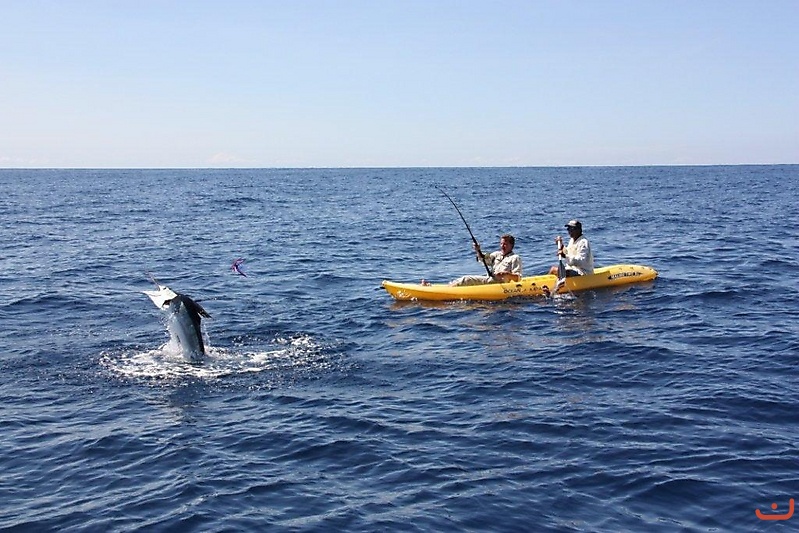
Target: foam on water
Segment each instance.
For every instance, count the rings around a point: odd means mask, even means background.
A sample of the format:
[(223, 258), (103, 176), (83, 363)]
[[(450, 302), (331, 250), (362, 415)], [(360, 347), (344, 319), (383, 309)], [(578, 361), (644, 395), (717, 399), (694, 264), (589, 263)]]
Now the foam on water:
[(309, 336), (299, 336), (292, 338), (275, 338), (275, 349), (248, 349), (244, 347), (226, 347), (206, 346), (206, 356), (200, 364), (188, 363), (183, 357), (179, 346), (171, 339), (160, 348), (145, 350), (129, 350), (118, 352), (105, 352), (101, 354), (100, 363), (113, 373), (126, 378), (138, 378), (165, 381), (193, 378), (210, 380), (239, 375), (272, 371), (283, 371), (303, 368), (321, 371), (333, 364), (325, 358), (322, 345)]

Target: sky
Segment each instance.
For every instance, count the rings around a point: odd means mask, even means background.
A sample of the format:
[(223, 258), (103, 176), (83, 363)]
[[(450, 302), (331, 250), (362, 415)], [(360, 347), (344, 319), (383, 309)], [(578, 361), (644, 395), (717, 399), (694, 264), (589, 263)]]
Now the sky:
[(799, 164), (799, 0), (222, 0), (0, 0), (0, 168), (188, 168), (534, 166), (724, 164)]

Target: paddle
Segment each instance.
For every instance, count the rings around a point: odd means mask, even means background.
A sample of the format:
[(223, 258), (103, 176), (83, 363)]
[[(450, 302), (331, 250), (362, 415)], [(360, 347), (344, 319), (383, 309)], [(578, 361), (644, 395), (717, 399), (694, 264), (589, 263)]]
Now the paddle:
[(566, 270), (562, 258), (560, 254), (560, 250), (562, 247), (562, 241), (559, 241), (558, 265), (557, 276), (557, 281), (555, 287), (555, 293), (565, 284), (566, 280)]
[[(455, 208), (461, 219), (465, 225), (467, 230), (469, 233), (476, 248), (476, 252), (480, 250), (480, 246), (478, 242), (470, 228), (468, 223), (462, 214), (460, 210), (456, 204), (448, 194), (444, 190), (437, 186), (435, 186), (452, 204)], [(479, 256), (483, 263), (487, 273), (491, 279), (494, 279), (494, 275), (488, 266), (484, 256), (482, 252), (478, 252)]]

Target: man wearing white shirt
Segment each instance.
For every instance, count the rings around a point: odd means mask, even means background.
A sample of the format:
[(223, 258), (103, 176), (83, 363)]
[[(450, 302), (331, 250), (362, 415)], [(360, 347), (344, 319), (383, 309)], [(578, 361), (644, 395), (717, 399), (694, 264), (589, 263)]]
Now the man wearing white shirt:
[[(594, 268), (594, 261), (589, 242), (586, 237), (582, 234), (582, 223), (578, 220), (571, 220), (565, 225), (570, 237), (568, 244), (564, 247), (561, 236), (557, 236), (555, 241), (558, 246), (558, 254), (562, 259), (565, 265), (566, 277), (593, 274)], [(558, 275), (558, 266), (556, 265), (551, 268), (549, 273), (553, 275)]]

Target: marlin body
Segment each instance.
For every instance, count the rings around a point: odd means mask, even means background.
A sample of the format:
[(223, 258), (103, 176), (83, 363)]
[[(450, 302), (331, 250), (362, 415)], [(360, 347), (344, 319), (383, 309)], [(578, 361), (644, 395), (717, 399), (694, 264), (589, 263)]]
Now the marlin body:
[(167, 327), (170, 333), (171, 339), (176, 342), (180, 349), (182, 355), (189, 363), (200, 363), (205, 355), (205, 349), (201, 329), (201, 317), (211, 318), (209, 314), (197, 303), (188, 296), (174, 292), (166, 286), (155, 283), (159, 290), (149, 291), (143, 291), (153, 302), (158, 308), (168, 312)]

